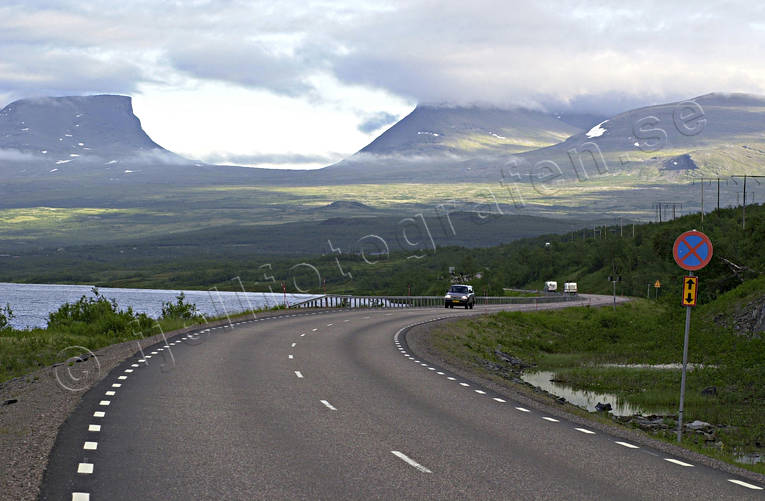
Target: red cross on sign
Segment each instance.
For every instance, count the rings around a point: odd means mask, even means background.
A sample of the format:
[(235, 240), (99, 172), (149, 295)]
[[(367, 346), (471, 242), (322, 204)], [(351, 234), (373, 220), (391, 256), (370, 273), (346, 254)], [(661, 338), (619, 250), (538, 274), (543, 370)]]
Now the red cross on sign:
[(704, 268), (710, 262), (713, 252), (713, 246), (708, 236), (701, 232), (694, 230), (682, 233), (676, 240), (673, 247), (673, 256), (678, 265), (685, 270), (694, 271)]

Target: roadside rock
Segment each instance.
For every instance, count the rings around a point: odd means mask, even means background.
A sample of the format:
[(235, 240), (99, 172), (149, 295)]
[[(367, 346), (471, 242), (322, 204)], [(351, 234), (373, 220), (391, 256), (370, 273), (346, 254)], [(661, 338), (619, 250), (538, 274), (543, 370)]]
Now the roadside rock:
[(521, 370), (534, 366), (531, 364), (529, 364), (498, 349), (494, 349), (494, 353), (497, 357), (499, 359), (507, 363), (517, 370)]
[(705, 388), (701, 391), (701, 395), (708, 396), (716, 396), (718, 392), (716, 386), (710, 386)]
[(604, 403), (598, 402), (595, 407), (596, 411), (599, 412), (608, 412), (612, 410), (612, 407), (610, 403)]

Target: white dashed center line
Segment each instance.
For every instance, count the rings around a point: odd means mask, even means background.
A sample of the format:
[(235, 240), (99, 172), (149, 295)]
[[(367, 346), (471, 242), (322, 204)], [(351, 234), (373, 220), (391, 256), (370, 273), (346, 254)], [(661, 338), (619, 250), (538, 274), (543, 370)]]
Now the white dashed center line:
[(111, 385), (111, 387), (116, 388), (120, 388), (122, 385), (119, 383), (115, 383)]
[(108, 406), (110, 405), (110, 401), (108, 400), (103, 400), (99, 402), (100, 407), (101, 406)]
[(449, 376), (448, 375), (447, 379), (453, 381), (457, 380), (456, 379), (456, 378)]
[(494, 397), (493, 400), (494, 400), (501, 403), (505, 403), (506, 401), (500, 398)]
[(556, 419), (551, 417), (544, 417), (541, 419), (547, 420), (547, 421), (556, 423), (560, 421)]
[(292, 347), (294, 348), (296, 345), (297, 344), (293, 342), (291, 346)]
[(728, 481), (733, 483), (750, 489), (757, 490), (763, 490), (763, 488), (749, 483), (734, 479), (728, 479)]
[(531, 411), (527, 409), (522, 407), (514, 407), (518, 410), (522, 412), (527, 412), (527, 413)]
[(671, 463), (686, 467), (693, 467), (694, 465), (678, 460), (670, 458), (665, 458), (664, 457), (665, 461), (671, 462)]
[(84, 443), (83, 449), (88, 450), (97, 450), (97, 447), (98, 443), (96, 442), (92, 442), (88, 441)]
[(90, 499), (90, 494), (88, 493), (75, 492), (73, 493), (72, 494), (72, 501), (89, 501)]
[(127, 376), (122, 375), (117, 378), (120, 380), (126, 380), (127, 378)]
[(303, 378), (303, 376), (301, 372), (299, 371), (294, 371), (296, 376), (299, 378)]
[(329, 409), (333, 411), (334, 411), (338, 410), (333, 406), (326, 400), (321, 400), (321, 403), (324, 405)]
[(293, 359), (294, 358), (292, 354), (289, 354), (288, 357), (289, 359)]
[(424, 473), (432, 473), (432, 471), (418, 463), (399, 451), (392, 451), (392, 455), (393, 454), (411, 466)]
[(105, 395), (108, 396), (112, 396), (116, 395), (116, 392), (114, 391), (109, 391), (105, 392)]
[(460, 382), (459, 384), (464, 387), (469, 387), (470, 385), (468, 383)]
[(88, 431), (93, 432), (100, 432), (101, 426), (99, 425), (94, 424), (90, 424), (88, 428)]
[(476, 393), (484, 395), (486, 394), (486, 392), (481, 390), (474, 390)]
[(314, 332), (318, 330), (319, 329), (315, 328), (311, 330), (314, 331)]
[(101, 411), (95, 411), (93, 415), (94, 417), (101, 418), (105, 417), (105, 412)]

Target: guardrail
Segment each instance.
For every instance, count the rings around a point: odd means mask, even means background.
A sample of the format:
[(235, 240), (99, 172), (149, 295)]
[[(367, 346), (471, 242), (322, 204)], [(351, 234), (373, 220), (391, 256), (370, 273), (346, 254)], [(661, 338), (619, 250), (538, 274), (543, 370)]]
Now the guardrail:
[[(444, 307), (444, 296), (369, 296), (347, 295), (323, 295), (296, 303), (290, 304), (288, 308), (407, 308), (430, 307)], [(531, 297), (478, 296), (474, 299), (476, 305), (518, 304), (539, 304), (572, 301), (579, 299), (577, 294)]]

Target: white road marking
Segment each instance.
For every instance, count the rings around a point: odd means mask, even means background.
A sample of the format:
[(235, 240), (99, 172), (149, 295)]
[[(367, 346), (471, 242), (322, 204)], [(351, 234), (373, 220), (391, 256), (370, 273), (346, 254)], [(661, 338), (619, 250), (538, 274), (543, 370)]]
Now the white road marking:
[(586, 434), (594, 434), (596, 433), (592, 431), (587, 429), (581, 428), (573, 428), (576, 430)]
[(425, 363), (420, 363), (421, 366), (427, 367), (427, 364)]
[(330, 323), (326, 325), (328, 326), (326, 327), (330, 327), (334, 325), (333, 323)]
[(481, 390), (474, 390), (476, 393), (484, 395), (486, 394), (486, 392)]
[(468, 383), (460, 382), (459, 384), (464, 387), (469, 387), (470, 385)]
[[(148, 359), (152, 358), (152, 356), (150, 355), (146, 355), (145, 358)], [(144, 362), (146, 361), (144, 360), (143, 360)]]
[(113, 388), (120, 388), (122, 385), (118, 383), (115, 383), (111, 385)]
[(127, 378), (127, 376), (122, 375), (117, 378), (120, 380), (126, 380)]
[(428, 367), (429, 370), (435, 371), (435, 368), (431, 367)]
[(550, 422), (554, 422), (556, 423), (560, 421), (556, 419), (551, 417), (545, 417), (541, 418)]
[(631, 449), (638, 449), (639, 447), (635, 445), (625, 442), (620, 441), (616, 441), (615, 443)]
[(74, 492), (72, 494), (72, 501), (89, 501), (90, 499), (90, 494), (88, 493)]
[(88, 431), (93, 432), (100, 432), (101, 426), (102, 425), (90, 424), (88, 428)]
[(448, 375), (447, 379), (453, 381), (457, 380), (456, 379), (456, 378), (449, 376)]
[(494, 400), (501, 403), (505, 403), (506, 401), (500, 398), (494, 397), (493, 400)]
[(108, 396), (112, 396), (116, 395), (116, 392), (114, 391), (109, 391), (105, 392), (105, 395)]
[(132, 369), (125, 369), (124, 372), (127, 373), (131, 373), (135, 371)]
[(97, 450), (97, 446), (98, 444), (99, 443), (95, 442), (86, 441), (84, 444), (83, 449), (88, 450)]
[(527, 412), (527, 413), (531, 411), (527, 409), (522, 407), (514, 407), (518, 410), (522, 412)]
[(150, 353), (152, 354), (150, 355), (155, 355), (159, 352), (156, 351), (154, 351)]
[(136, 368), (139, 367), (139, 364), (131, 364), (131, 368), (132, 367)]
[(139, 363), (143, 363), (147, 360), (143, 359), (139, 359), (138, 361)]
[(331, 410), (336, 411), (337, 409), (333, 406), (326, 400), (321, 400), (321, 403)]
[(313, 329), (312, 330), (312, 331), (316, 331), (319, 329), (315, 328)]
[(301, 333), (300, 336), (300, 337), (304, 337), (306, 334), (305, 333)]
[(294, 358), (292, 354), (289, 354), (288, 357), (289, 359), (293, 359)]
[(444, 373), (440, 371), (438, 371), (437, 374), (440, 375), (444, 375)]
[(299, 378), (303, 378), (303, 376), (301, 372), (299, 371), (294, 371), (296, 376)]
[(344, 322), (349, 322), (349, 320), (347, 319), (345, 320), (342, 321)]
[(664, 457), (665, 461), (671, 462), (671, 463), (686, 467), (693, 467), (694, 465), (678, 460), (670, 458), (665, 458)]
[(763, 488), (749, 483), (734, 479), (728, 479), (728, 481), (741, 486), (746, 487), (750, 489), (757, 490), (763, 490)]
[(296, 345), (297, 344), (293, 342), (291, 346), (292, 347), (294, 348)]
[(94, 465), (91, 463), (79, 463), (78, 466), (77, 473), (80, 474), (92, 474)]
[(432, 473), (432, 471), (418, 463), (399, 451), (392, 451), (392, 455), (393, 454), (411, 466), (424, 473)]
[(93, 415), (94, 417), (101, 418), (105, 417), (105, 412), (101, 411), (95, 411)]
[(110, 401), (108, 400), (103, 400), (99, 402), (100, 407), (101, 406), (108, 406), (110, 405)]

